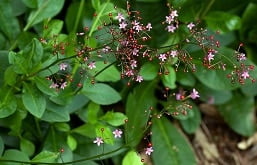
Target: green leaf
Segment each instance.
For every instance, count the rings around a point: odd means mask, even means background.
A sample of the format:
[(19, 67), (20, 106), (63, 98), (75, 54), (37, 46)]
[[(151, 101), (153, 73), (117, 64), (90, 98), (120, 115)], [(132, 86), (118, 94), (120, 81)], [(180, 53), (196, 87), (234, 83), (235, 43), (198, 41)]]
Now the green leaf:
[(200, 94), (200, 100), (204, 101), (208, 103), (215, 104), (223, 104), (230, 100), (232, 97), (232, 92), (227, 90), (214, 90), (209, 88), (202, 84), (200, 84), (196, 86), (196, 88)]
[(128, 118), (128, 120), (125, 133), (128, 134), (124, 137), (128, 138), (125, 140), (132, 146), (136, 146), (140, 141), (143, 135), (144, 130), (145, 130), (150, 113), (150, 108), (155, 106), (156, 102), (156, 99), (154, 95), (154, 88), (156, 84), (156, 80), (148, 83), (141, 83), (134, 89), (132, 93), (129, 94), (127, 99), (126, 106), (126, 115)]
[(15, 97), (13, 93), (13, 89), (11, 88), (7, 89), (7, 88), (3, 89), (0, 89), (0, 118), (4, 118), (9, 116), (15, 112), (17, 107), (16, 97)]
[(254, 111), (254, 98), (252, 97), (245, 97), (237, 93), (235, 93), (232, 99), (228, 102), (226, 104), (220, 105), (218, 109), (220, 113), (231, 128), (236, 132), (244, 136), (248, 136), (252, 135), (255, 131), (256, 126), (255, 128)]
[(37, 0), (22, 0), (22, 1), (27, 7), (31, 8), (35, 8), (39, 5), (37, 5)]
[(141, 68), (139, 74), (140, 75), (142, 76), (144, 80), (153, 80), (158, 74), (159, 69), (159, 65), (155, 64), (151, 62), (148, 62), (144, 64)]
[(193, 116), (191, 116), (185, 120), (179, 120), (179, 121), (181, 124), (183, 128), (187, 133), (191, 134), (195, 132), (199, 127), (201, 123), (201, 115), (199, 110), (196, 105), (191, 102), (192, 103), (190, 103), (193, 107), (191, 111), (194, 111)]
[(46, 110), (41, 118), (42, 120), (50, 122), (66, 122), (70, 120), (70, 116), (68, 111), (65, 107), (55, 104), (50, 101), (47, 101)]
[(99, 8), (100, 9), (96, 11), (97, 15), (93, 21), (93, 23), (90, 29), (89, 36), (90, 37), (92, 36), (93, 32), (97, 30), (98, 26), (102, 25), (104, 22), (108, 24), (110, 22), (109, 13), (112, 13), (114, 15), (116, 12), (117, 14), (117, 8), (116, 10), (113, 4), (114, 3), (109, 2), (105, 2), (104, 4), (103, 2)]
[(109, 105), (115, 103), (116, 103), (121, 100), (121, 97), (119, 93), (111, 87), (109, 85), (101, 83), (97, 83), (92, 85), (93, 84), (87, 85), (89, 84), (84, 85), (83, 90), (82, 88), (82, 93), (86, 96), (91, 100), (96, 103), (102, 105)]
[(100, 0), (91, 0), (92, 5), (95, 10), (99, 10), (100, 8), (101, 3)]
[(22, 74), (24, 74), (29, 73), (32, 66), (31, 61), (29, 61), (24, 57), (22, 52), (17, 53), (10, 51), (8, 55), (10, 65), (11, 64), (13, 64), (13, 66), (12, 66), (15, 73)]
[[(29, 162), (29, 157), (24, 153), (18, 150), (12, 149), (8, 149), (10, 150), (6, 150), (2, 158), (1, 156), (2, 161), (3, 160), (11, 160), (22, 161)], [(13, 163), (5, 162), (1, 162), (1, 165), (13, 165)], [(14, 163), (17, 165), (24, 165), (24, 163)]]
[[(162, 119), (157, 119), (157, 118), (153, 120), (152, 131), (152, 140), (154, 153), (153, 151), (152, 155), (154, 164), (171, 165), (195, 165), (197, 164), (194, 152), (190, 144), (182, 133), (178, 131), (176, 127), (175, 127), (164, 117), (160, 118)], [(165, 148), (165, 152), (163, 152), (164, 150)]]
[(257, 94), (257, 89), (256, 91), (257, 87), (257, 83), (252, 83), (254, 84), (243, 85), (241, 88), (242, 92), (247, 96), (256, 96)]
[(188, 72), (180, 71), (180, 69), (177, 73), (176, 71), (176, 78), (179, 83), (185, 86), (194, 87), (196, 82), (196, 80), (192, 73)]
[(0, 17), (0, 22), (1, 22), (0, 26), (0, 30), (11, 40), (12, 40), (16, 39), (20, 31), (19, 23), (17, 19), (13, 14), (12, 6), (11, 5), (10, 1), (6, 0), (2, 0), (0, 4), (0, 12), (1, 10)]
[(56, 153), (48, 151), (43, 151), (41, 152), (37, 155), (31, 160), (32, 164), (34, 162), (51, 163), (55, 163), (57, 158), (58, 158), (59, 154), (60, 153)]
[(27, 60), (32, 61), (32, 66), (34, 66), (38, 64), (41, 60), (43, 56), (43, 47), (41, 43), (38, 39), (34, 38), (30, 44), (24, 48), (24, 51), (23, 55), (26, 59)]
[(100, 109), (100, 105), (97, 104), (93, 102), (90, 102), (86, 110), (86, 120), (88, 123), (95, 124), (97, 122), (98, 118), (98, 113)]
[(59, 123), (54, 123), (55, 128), (60, 131), (65, 132), (69, 132), (70, 130), (70, 125), (66, 123), (62, 123), (58, 122)]
[(102, 120), (113, 126), (120, 126), (126, 123), (125, 122), (125, 121), (127, 118), (124, 114), (120, 112), (116, 112), (108, 111), (105, 115), (100, 118), (100, 120)]
[(176, 79), (176, 73), (174, 69), (170, 66), (167, 66), (167, 70), (168, 72), (167, 76), (166, 74), (162, 76), (162, 82), (165, 87), (170, 87), (168, 88), (172, 89), (176, 88), (176, 83), (175, 85)]
[(125, 156), (122, 161), (122, 165), (143, 165), (143, 164), (140, 157), (137, 152), (136, 152), (132, 150), (133, 151), (129, 151)]
[(24, 29), (24, 31), (26, 31), (32, 26), (44, 20), (45, 19), (50, 18), (54, 16), (59, 13), (61, 9), (62, 9), (64, 4), (64, 0), (54, 0), (56, 1), (48, 0), (39, 0), (37, 9), (31, 12), (28, 18), (28, 22)]
[(50, 86), (52, 82), (48, 80), (45, 79), (47, 78), (44, 78), (36, 76), (35, 78), (35, 82), (38, 89), (45, 94), (49, 95), (50, 96), (58, 96), (58, 92), (54, 89), (50, 88)]
[(4, 149), (4, 143), (0, 135), (0, 158), (2, 156)]
[(67, 143), (71, 150), (74, 151), (77, 147), (77, 141), (76, 140), (73, 136), (69, 135), (67, 137)]
[(34, 154), (35, 150), (35, 145), (30, 141), (24, 138), (21, 138), (20, 141), (20, 148), (22, 152), (27, 154), (28, 156), (32, 156)]
[(241, 18), (238, 16), (231, 14), (227, 12), (216, 11), (212, 11), (214, 12), (210, 12), (205, 18), (205, 22), (206, 21), (208, 27), (212, 29), (214, 31), (220, 31), (221, 33), (225, 33), (231, 31), (239, 29), (241, 26)]
[[(3, 86), (1, 85), (5, 83), (3, 82), (6, 82), (6, 78), (5, 74), (7, 73), (5, 73), (8, 68), (9, 68), (8, 53), (10, 52), (6, 51), (0, 51), (0, 86)], [(7, 79), (11, 79), (13, 78), (9, 78)], [(5, 80), (4, 79), (5, 77)]]
[(95, 128), (96, 136), (98, 137), (102, 137), (100, 138), (104, 139), (104, 143), (108, 144), (112, 144), (113, 146), (114, 142), (114, 137), (112, 132), (110, 128), (107, 126), (100, 123), (97, 123)]
[(46, 38), (50, 38), (54, 36), (54, 35), (58, 35), (61, 31), (63, 26), (63, 21), (61, 20), (52, 20), (49, 22), (47, 22), (44, 26), (48, 28), (44, 29), (43, 33), (43, 37)]
[(25, 107), (31, 114), (39, 118), (41, 118), (44, 112), (45, 112), (46, 106), (46, 101), (44, 95), (36, 88), (32, 85), (31, 84), (23, 83), (23, 87), (24, 87), (23, 91), (22, 100)]
[(89, 123), (82, 125), (81, 126), (76, 128), (72, 130), (72, 132), (77, 133), (84, 136), (91, 138), (95, 138), (96, 136), (95, 127), (96, 129), (95, 125), (91, 124), (87, 124)]
[[(91, 70), (90, 72), (93, 76), (94, 75), (99, 72), (102, 71), (98, 76), (97, 74), (96, 79), (97, 81), (108, 82), (116, 82), (120, 80), (120, 73), (117, 68), (113, 65), (109, 66), (111, 64), (109, 63), (105, 63), (101, 61), (99, 61), (95, 63), (96, 67), (96, 68)], [(103, 71), (101, 70), (105, 70)]]
[(7, 68), (4, 73), (4, 77), (5, 83), (11, 86), (13, 86), (16, 82), (17, 75), (14, 70), (13, 66), (11, 66)]

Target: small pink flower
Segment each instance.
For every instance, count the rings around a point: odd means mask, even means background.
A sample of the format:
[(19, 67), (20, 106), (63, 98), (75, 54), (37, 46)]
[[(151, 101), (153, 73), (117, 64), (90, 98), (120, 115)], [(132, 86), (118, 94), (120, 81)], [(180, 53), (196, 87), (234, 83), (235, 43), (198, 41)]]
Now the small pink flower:
[(143, 77), (139, 75), (138, 75), (136, 79), (137, 82), (142, 82), (143, 81)]
[(174, 18), (178, 16), (177, 11), (178, 10), (173, 10), (170, 14), (171, 17)]
[(91, 62), (88, 64), (88, 68), (91, 69), (96, 68), (95, 63), (96, 62)]
[(170, 56), (174, 58), (175, 57), (177, 56), (178, 52), (175, 50), (174, 50), (170, 52)]
[(192, 22), (187, 25), (188, 29), (192, 30), (193, 28), (194, 26), (195, 28), (195, 24), (193, 24)]
[(173, 25), (171, 25), (167, 26), (167, 28), (168, 32), (172, 32), (173, 33), (176, 29), (177, 28)]
[(194, 87), (190, 95), (190, 96), (192, 99), (196, 99), (196, 98), (200, 97), (199, 94), (198, 90), (197, 92), (195, 88)]
[(119, 15), (115, 18), (118, 19), (119, 23), (120, 22), (125, 19), (123, 15), (120, 13), (117, 14)]
[(160, 53), (159, 58), (162, 62), (166, 60), (167, 59), (166, 54), (161, 54)]
[(128, 69), (125, 73), (125, 75), (129, 77), (134, 75), (133, 71), (129, 69), (129, 71)]
[(123, 133), (120, 129), (116, 129), (116, 130), (112, 132), (114, 134), (114, 138), (121, 138), (122, 133)]
[(132, 54), (138, 56), (138, 54), (136, 54), (140, 51), (138, 49), (134, 48), (132, 52)]
[(149, 32), (152, 28), (151, 23), (148, 23), (146, 27), (146, 28)]
[(244, 71), (241, 75), (243, 79), (246, 79), (250, 77), (249, 73), (247, 72), (249, 71)]
[(240, 53), (237, 58), (238, 58), (239, 61), (243, 61), (246, 60), (246, 57), (244, 53)]
[(132, 69), (136, 68), (137, 66), (137, 61), (135, 60), (131, 60), (130, 64)]
[(65, 83), (62, 83), (60, 88), (63, 89), (67, 86), (67, 82), (63, 82)]
[(125, 29), (127, 25), (126, 23), (122, 22), (119, 24), (119, 28), (121, 29)]
[(145, 154), (150, 156), (153, 151), (154, 151), (152, 147), (149, 147), (145, 149)]
[(59, 69), (62, 70), (67, 70), (65, 69), (69, 66), (65, 63), (61, 63), (59, 66)]
[(171, 22), (175, 21), (174, 20), (171, 16), (166, 16), (166, 23), (171, 24)]
[(210, 63), (211, 60), (214, 60), (214, 56), (213, 52), (208, 52), (207, 59)]
[(53, 83), (50, 85), (50, 89), (51, 88), (55, 89), (59, 87), (57, 83)]
[(105, 46), (107, 47), (102, 48), (102, 52), (105, 53), (109, 52), (111, 49), (109, 46)]
[(103, 139), (101, 137), (97, 137), (96, 140), (95, 140), (92, 142), (98, 145), (96, 146), (99, 146), (104, 143)]

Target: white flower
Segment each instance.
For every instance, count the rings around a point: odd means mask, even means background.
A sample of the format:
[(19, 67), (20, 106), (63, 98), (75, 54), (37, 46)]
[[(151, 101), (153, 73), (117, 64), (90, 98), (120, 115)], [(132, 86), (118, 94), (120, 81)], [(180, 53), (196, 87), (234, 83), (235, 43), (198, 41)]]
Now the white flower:
[(114, 138), (121, 138), (122, 133), (123, 133), (120, 129), (116, 129), (116, 130), (112, 132), (114, 134)]
[(152, 28), (151, 23), (148, 23), (146, 27), (146, 28), (149, 32)]
[(166, 54), (161, 54), (160, 53), (159, 58), (162, 62), (166, 60), (167, 59)]
[(62, 70), (67, 70), (65, 69), (69, 66), (65, 63), (61, 63), (59, 66), (59, 69)]
[(173, 33), (176, 29), (177, 28), (173, 25), (171, 25), (167, 26), (167, 28), (168, 32), (172, 32)]
[(246, 79), (250, 77), (249, 73), (247, 72), (249, 71), (244, 71), (241, 75), (243, 79)]
[(97, 137), (96, 140), (95, 140), (92, 142), (98, 145), (96, 146), (99, 146), (104, 143), (103, 139), (101, 137)]
[(127, 25), (126, 23), (122, 22), (119, 24), (119, 28), (121, 29), (125, 29)]
[(120, 22), (125, 19), (123, 15), (120, 13), (117, 14), (119, 15), (115, 18), (118, 19), (119, 23)]
[(191, 31), (194, 26), (195, 28), (195, 23), (194, 25), (192, 22), (188, 24), (187, 26)]
[(145, 149), (145, 151), (146, 149), (145, 154), (150, 156), (153, 151), (154, 151), (152, 147), (149, 147)]
[(91, 62), (88, 64), (88, 68), (91, 69), (96, 68), (95, 63), (96, 62)]
[(67, 86), (67, 82), (63, 82), (65, 83), (62, 83), (60, 88), (63, 89)]
[(137, 82), (142, 82), (143, 81), (143, 77), (139, 75), (138, 75), (136, 79)]

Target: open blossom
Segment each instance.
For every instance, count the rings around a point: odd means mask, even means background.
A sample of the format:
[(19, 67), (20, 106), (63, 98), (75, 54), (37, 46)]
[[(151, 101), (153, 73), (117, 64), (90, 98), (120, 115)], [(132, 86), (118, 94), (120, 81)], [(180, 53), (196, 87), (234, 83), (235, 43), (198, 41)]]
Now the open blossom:
[(173, 10), (170, 14), (171, 17), (174, 18), (178, 16), (177, 11), (178, 10)]
[(120, 13), (117, 14), (119, 15), (115, 18), (118, 19), (119, 23), (120, 22), (125, 19), (123, 15)]
[(91, 62), (88, 64), (88, 68), (91, 69), (96, 68), (95, 63), (96, 62)]
[(59, 69), (62, 70), (67, 70), (65, 69), (69, 66), (65, 63), (61, 63), (59, 66)]
[(170, 56), (174, 58), (175, 57), (177, 56), (178, 52), (175, 50), (174, 50), (170, 52)]
[(96, 140), (95, 140), (92, 142), (98, 145), (96, 146), (99, 146), (104, 143), (103, 139), (101, 137), (97, 137)]
[(143, 77), (139, 75), (138, 75), (136, 79), (137, 82), (142, 82), (143, 81)]
[(149, 147), (145, 149), (145, 154), (150, 156), (153, 151), (154, 151), (152, 147)]
[(187, 25), (188, 29), (192, 30), (193, 27), (195, 27), (195, 23), (194, 25), (192, 22)]
[(132, 50), (132, 54), (138, 56), (138, 54), (139, 50), (135, 48)]
[(243, 61), (246, 60), (246, 57), (244, 53), (240, 53), (237, 57), (237, 58), (239, 61)]
[(67, 82), (63, 82), (65, 83), (62, 83), (60, 88), (63, 89), (67, 86)]
[(167, 59), (166, 54), (161, 54), (160, 53), (159, 58), (162, 62), (166, 60)]
[(132, 69), (136, 68), (137, 66), (137, 61), (135, 60), (131, 60), (130, 63)]
[(52, 83), (50, 86), (50, 88), (54, 88), (55, 89), (59, 87), (57, 83)]
[(121, 138), (122, 133), (124, 133), (119, 129), (117, 129), (112, 132), (114, 134), (114, 138)]
[(146, 25), (146, 28), (149, 32), (152, 28), (151, 23), (149, 23)]
[(121, 22), (119, 25), (120, 30), (121, 29), (125, 29), (127, 25), (125, 22)]
[(212, 52), (208, 52), (207, 56), (207, 60), (210, 62), (212, 60), (214, 60), (214, 54)]
[(171, 25), (167, 26), (167, 28), (168, 32), (172, 32), (173, 33), (176, 29), (177, 28), (173, 25)]
[(250, 76), (248, 72), (249, 71), (244, 71), (241, 75), (242, 78), (245, 79), (249, 78)]
[(174, 18), (170, 16), (166, 16), (166, 23), (171, 24), (174, 20)]
[(191, 93), (190, 96), (192, 99), (196, 99), (196, 98), (200, 97), (199, 94), (199, 92), (194, 88)]

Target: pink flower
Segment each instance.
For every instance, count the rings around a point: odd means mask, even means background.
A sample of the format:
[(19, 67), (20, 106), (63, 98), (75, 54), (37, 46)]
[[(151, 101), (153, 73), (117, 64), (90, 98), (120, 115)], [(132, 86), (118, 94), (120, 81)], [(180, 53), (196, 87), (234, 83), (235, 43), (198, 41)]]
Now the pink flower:
[(59, 87), (57, 83), (52, 83), (50, 86), (50, 88), (54, 88), (55, 89)]
[(136, 68), (137, 66), (137, 61), (135, 60), (131, 60), (131, 63), (130, 64), (132, 69)]
[(65, 63), (61, 63), (59, 66), (59, 69), (62, 70), (67, 70), (65, 69), (69, 66)]
[(170, 52), (170, 56), (174, 58), (175, 57), (177, 56), (178, 52), (175, 50)]
[(241, 75), (242, 78), (245, 79), (249, 78), (250, 76), (248, 72), (249, 71), (244, 71)]
[(88, 68), (91, 69), (96, 68), (95, 63), (96, 62), (91, 62), (88, 64)]
[(145, 149), (145, 154), (150, 156), (153, 151), (154, 151), (152, 147), (149, 147)]
[(213, 52), (208, 52), (207, 59), (210, 63), (211, 60), (214, 60), (214, 56)]
[(198, 90), (197, 92), (195, 88), (194, 87), (190, 95), (190, 96), (192, 99), (196, 99), (196, 98), (200, 97), (199, 94)]
[(129, 69), (129, 71), (128, 69), (125, 73), (125, 75), (129, 77), (134, 75), (133, 71)]
[(139, 75), (138, 75), (136, 79), (137, 82), (142, 82), (143, 81), (143, 77)]
[(166, 23), (171, 24), (171, 22), (175, 21), (174, 20), (171, 16), (166, 16)]
[(172, 32), (173, 33), (176, 29), (177, 28), (173, 25), (171, 25), (167, 26), (167, 28), (168, 32)]
[(123, 22), (119, 24), (119, 28), (121, 29), (125, 29), (127, 25), (127, 24)]
[(132, 54), (138, 56), (138, 54), (136, 54), (140, 51), (138, 49), (134, 48), (132, 52)]
[(162, 62), (166, 60), (167, 59), (166, 54), (161, 54), (160, 53), (159, 58)]
[(149, 32), (152, 28), (151, 23), (148, 23), (146, 27), (146, 28)]
[(65, 83), (62, 83), (60, 88), (63, 89), (67, 86), (67, 82), (63, 82)]
[(112, 132), (114, 134), (114, 138), (121, 138), (122, 133), (123, 133), (120, 129), (116, 129), (116, 130)]
[(239, 61), (243, 61), (246, 60), (246, 57), (244, 53), (240, 53), (237, 57)]
[(99, 146), (104, 143), (103, 139), (101, 137), (97, 137), (96, 140), (95, 140), (92, 142), (97, 144), (97, 146)]
[(115, 18), (118, 19), (119, 23), (120, 22), (125, 19), (123, 15), (120, 13), (117, 14), (119, 15)]
[(105, 53), (109, 52), (111, 49), (109, 46), (105, 46), (107, 47), (102, 48), (102, 52)]
[(194, 26), (195, 28), (195, 23), (194, 25), (192, 22), (188, 24), (187, 26), (191, 31)]
[(178, 10), (173, 10), (170, 14), (171, 17), (174, 18), (178, 16), (177, 11)]

